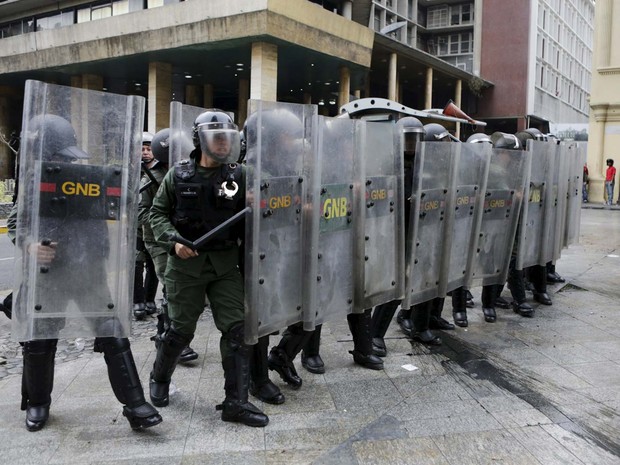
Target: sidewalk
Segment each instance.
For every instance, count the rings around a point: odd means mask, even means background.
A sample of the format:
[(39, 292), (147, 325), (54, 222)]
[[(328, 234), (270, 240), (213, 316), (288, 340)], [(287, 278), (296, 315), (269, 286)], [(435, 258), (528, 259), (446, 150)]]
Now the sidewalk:
[[(219, 355), (219, 336), (206, 312), (192, 345), (202, 356), (191, 366), (179, 366), (173, 379), (177, 386), (168, 407), (160, 409), (165, 422), (144, 432), (132, 432), (110, 388), (102, 355), (92, 353), (92, 341), (60, 341), (51, 414), (47, 427), (38, 433), (28, 433), (24, 426), (25, 413), (19, 410), (21, 357), (18, 345), (8, 340), (9, 321), (0, 314), (0, 355), (8, 360), (0, 369), (0, 462), (10, 464), (330, 464), (418, 464), (422, 465), (513, 464), (525, 465), (620, 464), (620, 315), (618, 303), (620, 296), (620, 212), (586, 208), (582, 210), (582, 243), (565, 251), (556, 268), (568, 283), (550, 286), (553, 307), (538, 306), (534, 319), (523, 318), (508, 310), (498, 310), (498, 322), (491, 324), (483, 322), (478, 288), (474, 294), (477, 308), (469, 309), (469, 328), (440, 333), (444, 343), (439, 349), (429, 349), (404, 339), (394, 322), (387, 335), (388, 354), (383, 371), (366, 370), (353, 364), (351, 338), (345, 320), (323, 326), (322, 355), (328, 369), (324, 375), (310, 375), (297, 363), (305, 384), (296, 392), (286, 387), (274, 373), (271, 378), (282, 387), (287, 402), (279, 407), (254, 402), (270, 416), (269, 426), (259, 429), (221, 422), (214, 406), (223, 399), (223, 375)], [(132, 346), (145, 390), (155, 348), (148, 337), (155, 332), (155, 319), (134, 324)], [(448, 302), (443, 316), (450, 317)]]

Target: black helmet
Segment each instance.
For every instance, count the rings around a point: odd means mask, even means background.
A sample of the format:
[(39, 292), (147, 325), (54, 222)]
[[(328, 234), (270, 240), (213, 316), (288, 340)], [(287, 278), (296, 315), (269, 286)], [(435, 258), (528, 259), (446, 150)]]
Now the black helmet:
[(493, 143), (490, 137), (487, 135), (483, 133), (475, 133), (470, 136), (469, 137), (466, 142), (469, 143), (487, 143), (491, 144)]
[(445, 127), (440, 124), (436, 123), (429, 123), (424, 125), (425, 133), (424, 141), (451, 141), (451, 136), (449, 132)]
[(194, 147), (200, 147), (201, 151), (215, 161), (222, 163), (229, 163), (236, 162), (239, 156), (240, 148), (240, 140), (238, 127), (234, 123), (229, 115), (223, 111), (218, 109), (210, 109), (200, 114), (196, 119), (192, 128)]
[(159, 131), (152, 137), (151, 144), (151, 149), (154, 156), (157, 160), (167, 163), (169, 158), (170, 138), (170, 131), (168, 127)]
[(519, 139), (516, 135), (505, 133), (498, 131), (491, 134), (491, 139), (494, 148), (505, 149), (512, 149), (517, 150), (521, 149), (522, 145)]
[(536, 128), (529, 128), (522, 131), (530, 134), (533, 138), (534, 140), (547, 141), (547, 137), (539, 130)]
[(32, 140), (34, 150), (40, 150), (42, 159), (48, 161), (53, 159), (67, 162), (71, 162), (81, 159), (86, 159), (90, 156), (77, 147), (77, 139), (75, 131), (71, 124), (65, 119), (59, 116), (50, 114), (39, 115), (31, 119), (28, 129), (28, 134)]
[(416, 117), (407, 116), (400, 119), (396, 123), (404, 135), (404, 144), (403, 151), (407, 154), (414, 154), (416, 149), (417, 142), (424, 140), (425, 134), (425, 129), (421, 122)]

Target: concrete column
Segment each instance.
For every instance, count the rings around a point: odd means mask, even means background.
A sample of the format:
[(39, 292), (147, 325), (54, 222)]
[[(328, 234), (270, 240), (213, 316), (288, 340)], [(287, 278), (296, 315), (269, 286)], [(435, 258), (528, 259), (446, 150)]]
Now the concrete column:
[(397, 101), (397, 54), (393, 52), (390, 56), (389, 66), (388, 87), (388, 99), (390, 100)]
[(162, 129), (169, 126), (170, 114), (170, 103), (172, 99), (172, 65), (168, 63), (158, 62), (149, 62), (148, 93), (148, 131), (153, 134)]
[(201, 105), (200, 91), (199, 86), (195, 85), (185, 85), (185, 104), (200, 107)]
[(340, 69), (339, 90), (338, 101), (338, 108), (345, 104), (349, 103), (350, 87), (350, 71), (348, 67), (342, 66)]
[(102, 91), (103, 87), (103, 77), (98, 75), (87, 74), (83, 74), (81, 78), (82, 83), (81, 87), (84, 89)]
[(428, 67), (426, 74), (425, 97), (425, 104), (424, 109), (428, 109), (432, 108), (432, 103), (433, 81), (433, 67)]
[(347, 19), (351, 20), (352, 18), (352, 6), (353, 2), (349, 0), (344, 0), (342, 6), (342, 16)]
[(354, 89), (354, 95), (356, 98), (357, 99), (361, 98), (361, 91), (360, 89), (356, 89), (355, 91)]
[(237, 123), (240, 129), (246, 121), (248, 109), (249, 89), (249, 79), (239, 79), (238, 88), (238, 106)]
[(78, 88), (82, 88), (82, 76), (76, 75), (70, 77), (70, 86), (73, 87)]
[[(454, 102), (457, 107), (461, 108), (462, 96), (462, 81), (463, 80), (459, 79), (456, 82), (455, 87)], [(459, 139), (460, 139), (460, 135), (461, 123), (456, 123), (455, 132), (455, 137)]]
[(312, 96), (311, 94), (306, 92), (306, 93), (303, 94), (303, 103), (306, 104), (312, 104)]
[(598, 24), (594, 25), (599, 27), (594, 27), (595, 37), (594, 55), (598, 55), (596, 62), (596, 66), (601, 67), (606, 67), (610, 66), (612, 37), (613, 1), (615, 0), (599, 0), (596, 6), (596, 10), (599, 20)]
[(251, 64), (250, 98), (269, 101), (277, 101), (277, 83), (278, 61), (278, 51), (277, 46), (269, 43), (261, 42), (252, 43)]
[(13, 179), (15, 174), (15, 160), (16, 156), (6, 143), (10, 140), (12, 131), (17, 131), (18, 127), (12, 125), (10, 118), (12, 111), (17, 105), (13, 104), (11, 96), (16, 94), (15, 89), (8, 87), (0, 86), (0, 134), (5, 142), (0, 142), (0, 179)]
[(203, 107), (206, 108), (213, 108), (214, 88), (212, 84), (205, 84), (203, 87)]
[(594, 105), (591, 107), (590, 124), (590, 128), (595, 129), (590, 135), (588, 146), (588, 154), (587, 161), (589, 172), (589, 202), (603, 202), (604, 198), (604, 185), (606, 169), (606, 159), (610, 158), (606, 153), (606, 132), (609, 109), (609, 105), (605, 104)]

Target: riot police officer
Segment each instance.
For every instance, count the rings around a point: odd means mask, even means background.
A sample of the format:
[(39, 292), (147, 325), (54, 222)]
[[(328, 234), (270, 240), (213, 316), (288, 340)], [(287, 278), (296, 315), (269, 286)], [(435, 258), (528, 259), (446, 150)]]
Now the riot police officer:
[(203, 311), (205, 290), (209, 299), (215, 323), (222, 334), (220, 345), (225, 381), (225, 401), (216, 408), (222, 411), (222, 420), (242, 423), (249, 426), (263, 427), (268, 424), (269, 418), (248, 400), (250, 353), (252, 348), (244, 342), (244, 301), (243, 280), (239, 266), (239, 241), (242, 237), (239, 227), (231, 227), (219, 232), (208, 242), (196, 250), (175, 240), (179, 236), (193, 242), (243, 209), (245, 193), (245, 168), (235, 163), (239, 156), (239, 132), (229, 115), (217, 108), (200, 113), (193, 125), (194, 148), (188, 160), (181, 160), (167, 173), (153, 202), (150, 217), (150, 223), (156, 238), (169, 253), (165, 279), (171, 324), (161, 340), (150, 377), (150, 398), (155, 405), (164, 406), (169, 404), (169, 386), (180, 355), (193, 339), (198, 319)]
[[(416, 117), (406, 116), (396, 122), (403, 134), (404, 146), (404, 166), (405, 226), (405, 236), (407, 237), (409, 233), (409, 222), (411, 206), (411, 200), (413, 185), (413, 171), (417, 142), (424, 140), (425, 130), (421, 122)], [(372, 336), (373, 350), (376, 355), (383, 357), (387, 355), (387, 351), (384, 339), (384, 337), (396, 311), (401, 302), (399, 299), (376, 306), (372, 314)], [(404, 324), (409, 326), (410, 312), (401, 310), (399, 313), (399, 324), (402, 328)], [(407, 329), (410, 337), (411, 328)]]
[[(441, 345), (441, 338), (432, 333), (431, 329), (454, 330), (454, 325), (450, 323), (441, 316), (445, 299), (443, 298), (435, 298), (415, 305), (410, 309), (401, 309), (397, 317), (397, 321), (405, 334), (409, 335), (414, 340), (430, 346)], [(429, 123), (424, 126), (424, 142), (450, 142), (454, 137), (441, 124), (435, 123)], [(466, 303), (466, 292), (464, 294)]]
[[(168, 164), (170, 141), (170, 131), (168, 127), (156, 133), (151, 139), (150, 150), (145, 154), (143, 150), (142, 165), (144, 173), (141, 180), (141, 189), (138, 218), (145, 247), (153, 263), (155, 272), (158, 280), (163, 286), (168, 253), (156, 241), (148, 219), (154, 197), (168, 169)], [(158, 344), (165, 331), (169, 326), (168, 305), (164, 286), (162, 307), (158, 315), (157, 334), (151, 338)], [(183, 351), (178, 362), (185, 363), (198, 359), (198, 354), (188, 345)]]
[[(139, 223), (138, 227), (136, 246), (136, 257), (134, 275), (134, 288), (133, 292), (134, 304), (133, 313), (136, 320), (142, 320), (148, 315), (156, 314), (157, 308), (154, 301), (159, 283), (154, 264), (149, 252), (145, 245), (142, 227)], [(153, 137), (153, 133), (143, 131), (141, 157), (142, 165), (146, 166), (153, 163), (154, 158), (152, 153), (151, 144)]]
[[(29, 224), (18, 225), (18, 201), (13, 207), (8, 222), (9, 236), (14, 243), (18, 239), (25, 255), (34, 256), (40, 268), (41, 278), (37, 280), (37, 292), (43, 296), (52, 294), (55, 298), (38, 306), (41, 312), (64, 313), (71, 301), (81, 308), (89, 308), (88, 301), (113, 302), (107, 283), (105, 262), (108, 246), (106, 218), (98, 207), (96, 195), (88, 199), (86, 205), (74, 198), (45, 196), (41, 191), (41, 217), (38, 242), (29, 242)], [(23, 341), (22, 410), (26, 410), (26, 426), (29, 431), (37, 431), (44, 427), (49, 417), (54, 375), (54, 361), (59, 334), (65, 324), (64, 318), (50, 317), (34, 321), (35, 328), (44, 326), (52, 338)], [(161, 422), (162, 418), (152, 406), (146, 402), (128, 339), (115, 337), (95, 337), (94, 352), (102, 352), (107, 366), (110, 383), (116, 397), (124, 405), (123, 413), (133, 429), (149, 428)], [(66, 171), (85, 177), (92, 183), (101, 183), (94, 189), (95, 193), (106, 181), (95, 176), (97, 166), (76, 164), (74, 162), (87, 160), (90, 156), (78, 148), (75, 131), (67, 120), (57, 115), (45, 114), (36, 117), (29, 123), (28, 134), (33, 138), (30, 148), (41, 148), (42, 170), (59, 176)], [(89, 317), (84, 314), (96, 334), (112, 334), (119, 323), (114, 317)], [(20, 299), (27, 299), (18, 292), (16, 304), (19, 312)], [(101, 256), (93, 261), (93, 249)], [(19, 321), (21, 317), (13, 312), (13, 318)], [(95, 235), (92, 231), (97, 231), (105, 237)], [(18, 199), (24, 202), (24, 194)], [(52, 207), (62, 203), (58, 209)]]

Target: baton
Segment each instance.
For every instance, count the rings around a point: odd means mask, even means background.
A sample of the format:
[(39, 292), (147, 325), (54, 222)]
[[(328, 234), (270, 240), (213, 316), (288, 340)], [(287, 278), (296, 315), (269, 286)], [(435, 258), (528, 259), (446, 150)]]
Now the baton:
[(140, 187), (139, 192), (140, 193), (141, 193), (152, 185), (154, 184), (159, 187), (159, 183), (152, 173), (150, 169), (148, 168), (144, 162), (141, 162), (141, 171), (145, 174), (146, 174), (149, 179), (147, 183)]
[(195, 241), (191, 241), (176, 234), (168, 234), (168, 240), (182, 244), (196, 251), (200, 247), (210, 240), (213, 236), (222, 230), (227, 228), (233, 225), (245, 217), (245, 215), (251, 213), (252, 209), (248, 206), (243, 209), (230, 218), (214, 228), (196, 240)]

